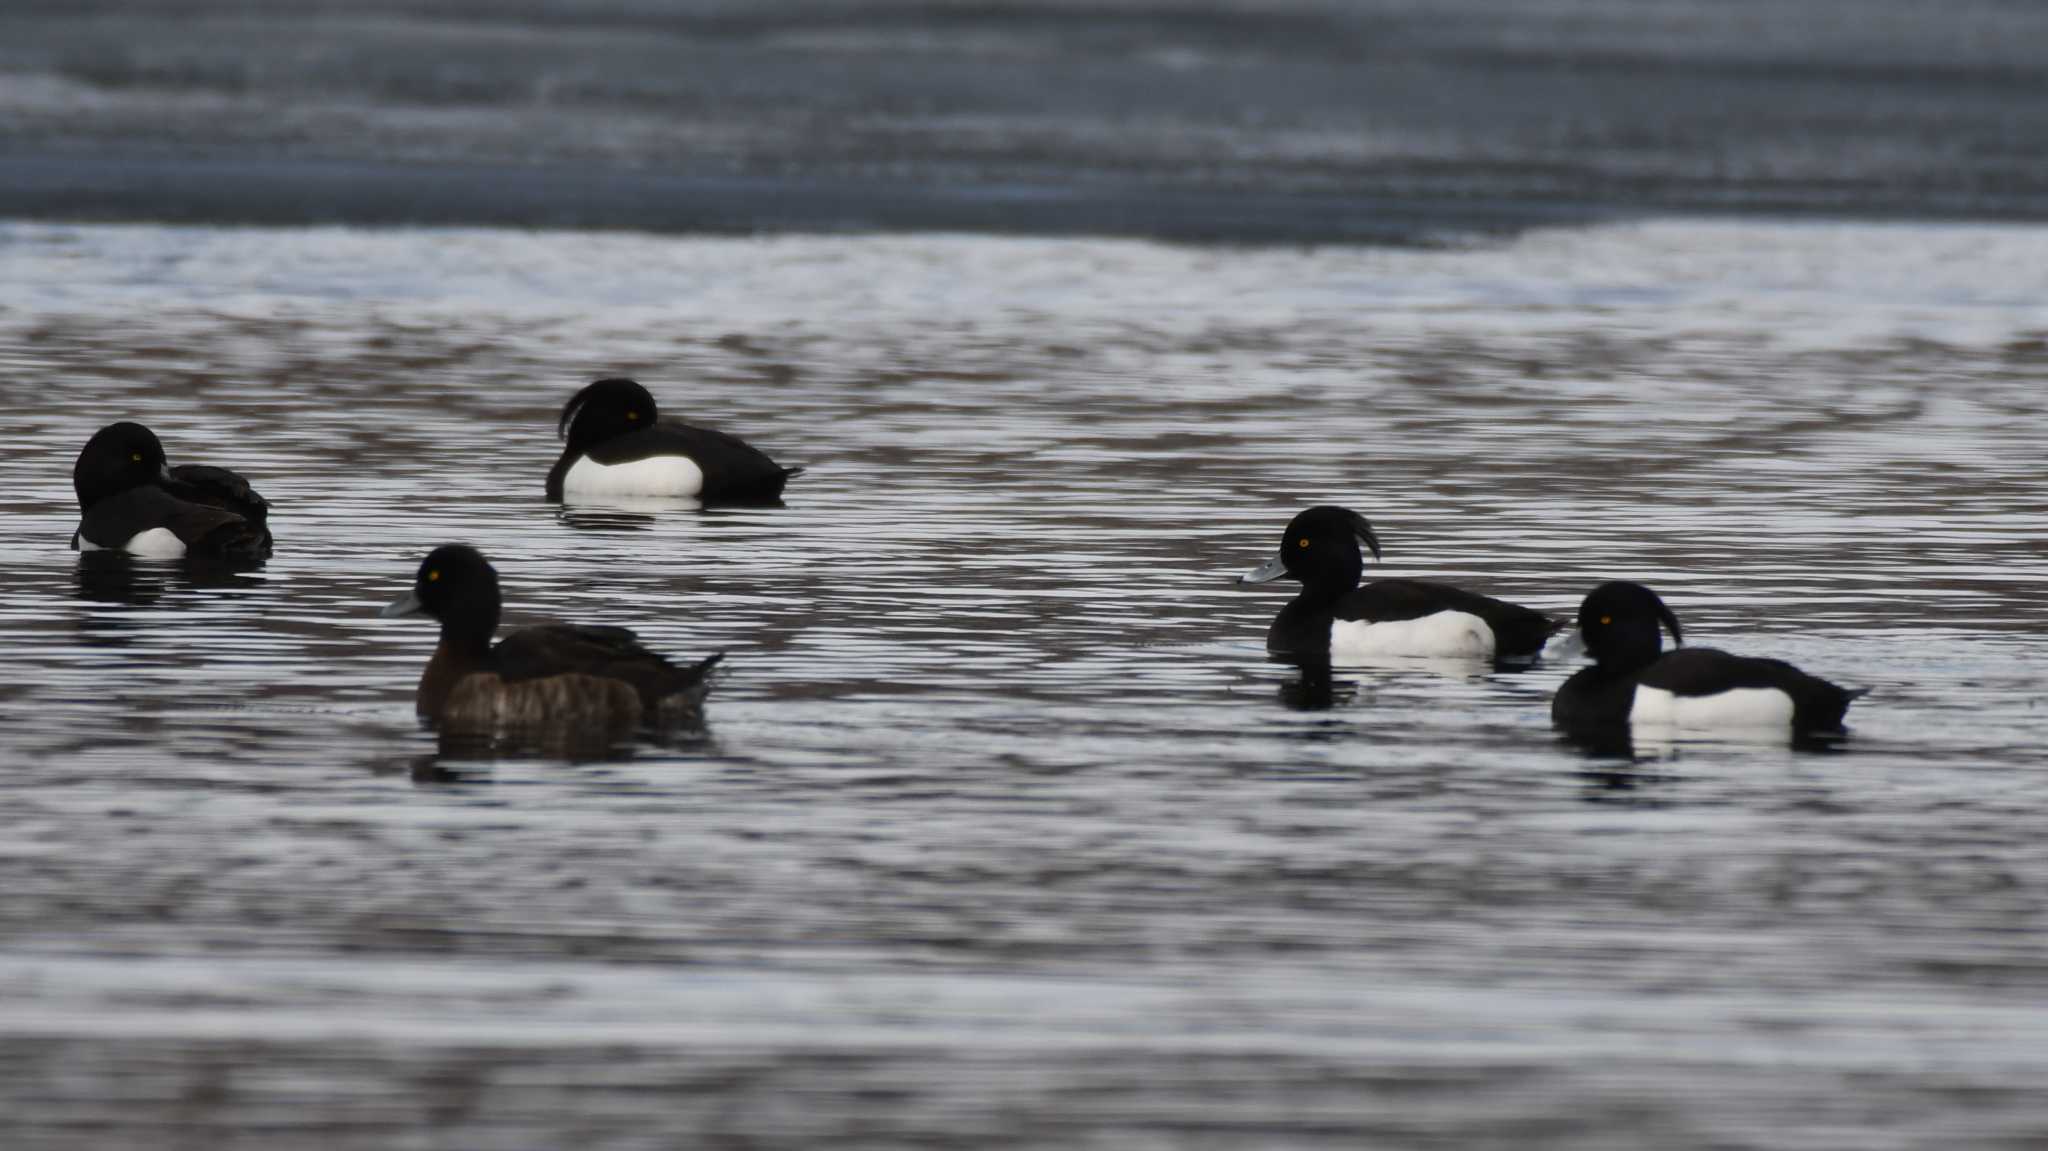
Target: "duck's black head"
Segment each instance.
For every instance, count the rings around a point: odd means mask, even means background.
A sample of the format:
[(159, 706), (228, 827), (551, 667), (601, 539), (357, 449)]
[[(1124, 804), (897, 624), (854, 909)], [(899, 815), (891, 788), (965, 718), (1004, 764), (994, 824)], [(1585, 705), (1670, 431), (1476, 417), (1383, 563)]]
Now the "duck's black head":
[(1348, 591), (1357, 585), (1363, 571), (1361, 544), (1378, 560), (1381, 547), (1368, 521), (1362, 515), (1345, 508), (1327, 505), (1310, 508), (1295, 516), (1284, 531), (1278, 555), (1240, 578), (1240, 584), (1255, 584), (1288, 577), (1302, 582), (1306, 590)]
[(423, 560), (417, 572), (412, 590), (379, 613), (387, 618), (423, 613), (441, 622), (444, 639), (455, 639), (474, 645), (487, 646), (499, 620), (501, 601), (497, 572), (479, 552), (470, 546), (457, 544), (438, 547)]
[(620, 435), (654, 425), (657, 415), (655, 400), (645, 388), (631, 379), (616, 377), (597, 380), (582, 389), (564, 405), (558, 425), (558, 435), (566, 440), (570, 450), (580, 451)]
[(102, 499), (136, 487), (159, 482), (167, 476), (167, 462), (162, 446), (156, 435), (143, 425), (125, 421), (108, 425), (94, 434), (82, 450), (74, 466), (74, 487), (82, 507), (88, 509)]
[(1682, 645), (1682, 632), (1676, 616), (1654, 592), (1639, 583), (1614, 580), (1596, 587), (1583, 601), (1576, 621), (1589, 655), (1601, 666), (1621, 670), (1632, 670), (1657, 660), (1662, 648), (1661, 627), (1669, 627), (1674, 647)]

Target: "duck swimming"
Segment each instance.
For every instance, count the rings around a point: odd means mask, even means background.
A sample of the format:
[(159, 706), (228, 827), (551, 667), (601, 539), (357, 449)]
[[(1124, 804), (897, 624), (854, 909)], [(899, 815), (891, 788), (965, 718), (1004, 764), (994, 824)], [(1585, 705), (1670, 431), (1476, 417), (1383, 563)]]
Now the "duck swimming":
[(145, 558), (259, 561), (271, 556), (273, 541), (267, 526), (268, 503), (239, 475), (225, 468), (197, 465), (168, 466), (160, 440), (148, 427), (124, 420), (102, 428), (91, 437), (75, 462), (73, 479), (83, 516), (71, 544), (76, 550), (114, 550)]
[(424, 613), (440, 622), (440, 639), (415, 692), (417, 714), (450, 728), (478, 731), (559, 726), (660, 727), (695, 721), (722, 652), (683, 666), (641, 646), (632, 630), (617, 627), (552, 624), (519, 628), (493, 644), (502, 606), (497, 572), (478, 550), (464, 545), (445, 545), (432, 551), (419, 566), (412, 589), (380, 612), (385, 618)]
[(805, 469), (780, 466), (759, 450), (727, 433), (660, 416), (652, 395), (636, 381), (624, 378), (605, 378), (584, 387), (565, 404), (558, 423), (558, 433), (566, 447), (546, 478), (546, 496), (551, 502), (580, 497), (666, 496), (696, 498), (704, 503), (772, 504), (780, 500), (787, 481)]
[[(1562, 685), (1553, 700), (1552, 716), (1555, 726), (1572, 731), (1647, 727), (1691, 731), (1786, 730), (1796, 735), (1840, 732), (1848, 706), (1868, 689), (1847, 689), (1776, 659), (1737, 656), (1717, 649), (1683, 647), (1679, 619), (1655, 593), (1640, 583), (1613, 580), (1594, 589), (1580, 606), (1576, 623), (1595, 665), (1579, 670)], [(1676, 651), (1662, 651), (1662, 629), (1669, 628)]]
[(1381, 657), (1469, 657), (1506, 660), (1534, 658), (1560, 624), (1537, 611), (1438, 582), (1403, 579), (1379, 580), (1360, 586), (1364, 563), (1361, 545), (1378, 560), (1381, 546), (1367, 518), (1344, 507), (1316, 506), (1295, 515), (1283, 533), (1278, 554), (1238, 580), (1244, 586), (1288, 578), (1300, 581), (1303, 590), (1277, 616), (1267, 634), (1268, 651), (1286, 658), (1342, 664)]

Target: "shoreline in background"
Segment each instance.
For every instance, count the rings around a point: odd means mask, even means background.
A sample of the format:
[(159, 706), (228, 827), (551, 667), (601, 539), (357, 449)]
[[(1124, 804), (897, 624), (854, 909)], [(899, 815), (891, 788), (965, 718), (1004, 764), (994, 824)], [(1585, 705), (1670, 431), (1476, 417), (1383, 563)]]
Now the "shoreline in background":
[(1094, 183), (1066, 186), (1017, 183), (889, 183), (851, 179), (695, 176), (631, 170), (579, 171), (548, 167), (230, 158), (107, 157), (0, 154), (0, 219), (73, 223), (142, 223), (219, 226), (409, 226), (611, 231), (706, 235), (954, 232), (1028, 236), (1125, 238), (1197, 243), (1438, 245), (1513, 234), (1533, 228), (1651, 218), (1823, 219), (1860, 222), (2048, 223), (2048, 206), (2032, 202), (1894, 203), (1789, 196), (1739, 204), (1398, 196), (1285, 190), (1241, 191)]
[(1641, 215), (1618, 207), (1481, 198), (1448, 200), (1285, 191), (1219, 191), (1138, 186), (941, 183), (904, 185), (846, 179), (709, 177), (638, 171), (589, 171), (493, 165), (152, 157), (0, 156), (0, 219), (80, 223), (145, 223), (233, 226), (436, 226), (722, 235), (947, 232), (1269, 244), (1358, 243), (1426, 246), (1553, 225), (1586, 224)]

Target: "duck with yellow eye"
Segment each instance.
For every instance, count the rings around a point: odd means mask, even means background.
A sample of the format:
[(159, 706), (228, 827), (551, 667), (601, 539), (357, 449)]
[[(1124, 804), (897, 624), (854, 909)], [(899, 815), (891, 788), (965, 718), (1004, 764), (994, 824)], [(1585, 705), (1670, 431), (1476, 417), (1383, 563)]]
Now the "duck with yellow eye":
[(1283, 534), (1278, 554), (1239, 579), (1239, 585), (1256, 585), (1283, 578), (1298, 580), (1303, 588), (1275, 619), (1266, 637), (1269, 652), (1284, 658), (1337, 665), (1369, 663), (1381, 657), (1474, 658), (1508, 662), (1533, 660), (1560, 625), (1537, 611), (1440, 582), (1405, 579), (1377, 580), (1360, 587), (1364, 564), (1361, 545), (1379, 559), (1380, 542), (1364, 516), (1343, 507), (1318, 505), (1295, 516)]
[(168, 466), (160, 439), (142, 424), (123, 421), (103, 427), (89, 439), (74, 465), (74, 487), (84, 513), (70, 545), (80, 551), (119, 551), (145, 558), (257, 563), (271, 555), (273, 541), (267, 526), (268, 504), (241, 476), (225, 468), (196, 465)]
[[(1552, 722), (1568, 732), (1589, 735), (1648, 728), (1681, 733), (1761, 732), (1799, 736), (1840, 732), (1849, 704), (1868, 689), (1846, 689), (1779, 660), (1739, 656), (1711, 648), (1683, 647), (1679, 619), (1655, 592), (1637, 582), (1613, 581), (1597, 586), (1582, 602), (1576, 623), (1593, 665), (1577, 672), (1562, 685), (1553, 700)], [(1669, 629), (1675, 651), (1662, 651), (1662, 631)]]
[(584, 387), (564, 405), (557, 427), (565, 448), (546, 478), (546, 497), (551, 501), (647, 497), (681, 497), (707, 504), (778, 504), (787, 481), (804, 470), (800, 467), (783, 467), (744, 441), (720, 431), (661, 416), (649, 391), (629, 378), (605, 378)]
[(493, 645), (502, 607), (498, 573), (479, 551), (465, 545), (445, 545), (432, 551), (419, 566), (413, 588), (380, 612), (387, 618), (424, 613), (440, 622), (440, 640), (415, 691), (416, 713), (450, 732), (485, 735), (566, 730), (619, 732), (639, 728), (665, 729), (697, 724), (719, 654), (682, 666), (640, 645), (633, 631), (619, 627), (554, 624), (518, 628)]

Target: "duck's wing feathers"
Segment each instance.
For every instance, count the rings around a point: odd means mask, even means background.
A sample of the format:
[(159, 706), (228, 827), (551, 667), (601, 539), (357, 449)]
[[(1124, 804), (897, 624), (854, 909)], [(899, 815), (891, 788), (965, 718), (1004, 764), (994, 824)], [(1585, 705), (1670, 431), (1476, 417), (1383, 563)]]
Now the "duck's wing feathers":
[(641, 645), (633, 631), (618, 627), (554, 624), (522, 628), (507, 634), (492, 650), (492, 668), (505, 683), (516, 683), (564, 675), (583, 675), (630, 684), (647, 704), (654, 705), (678, 694), (700, 694), (722, 653), (688, 666), (680, 666)]
[(251, 523), (260, 527), (267, 525), (268, 504), (241, 475), (229, 469), (202, 465), (179, 465), (169, 469), (169, 478), (162, 486), (174, 496), (188, 502), (220, 508), (236, 513)]
[(1737, 689), (1773, 689), (1784, 692), (1794, 703), (1794, 725), (1804, 730), (1830, 730), (1840, 728), (1847, 706), (1864, 691), (1846, 689), (1778, 659), (1738, 656), (1718, 649), (1686, 647), (1665, 654), (1639, 674), (1639, 683), (1683, 697), (1700, 697)]
[(1479, 617), (1494, 631), (1498, 656), (1531, 655), (1541, 650), (1547, 638), (1562, 625), (1535, 610), (1434, 581), (1397, 579), (1373, 581), (1344, 596), (1334, 610), (1335, 619), (1385, 622), (1418, 619), (1446, 611), (1457, 611)]
[(688, 456), (697, 463), (704, 476), (702, 498), (709, 500), (742, 501), (779, 499), (787, 480), (803, 471), (800, 467), (783, 468), (764, 453), (739, 438), (719, 430), (665, 418), (652, 427), (609, 439), (588, 450), (593, 461), (610, 466), (659, 455), (676, 454)]
[(120, 549), (138, 534), (155, 529), (167, 529), (185, 545), (187, 558), (239, 561), (263, 559), (270, 554), (270, 537), (266, 530), (232, 510), (181, 499), (162, 487), (147, 484), (101, 500), (84, 516), (73, 544), (81, 539), (103, 549)]
[[(493, 667), (507, 683), (568, 673), (611, 674), (614, 670), (642, 668), (655, 671), (671, 666), (665, 658), (639, 645), (635, 633), (627, 628), (557, 624), (523, 627), (507, 634), (493, 649)], [(621, 675), (615, 678), (637, 678)]]

